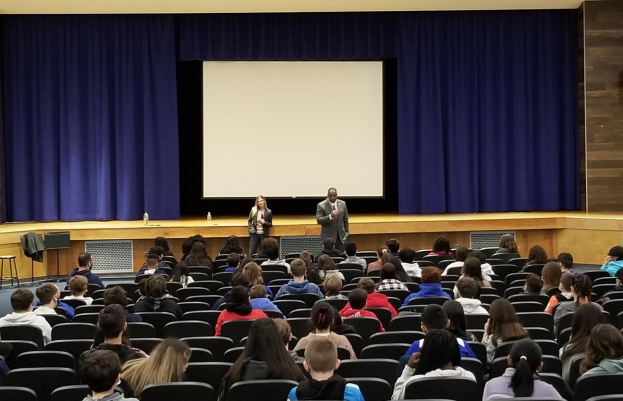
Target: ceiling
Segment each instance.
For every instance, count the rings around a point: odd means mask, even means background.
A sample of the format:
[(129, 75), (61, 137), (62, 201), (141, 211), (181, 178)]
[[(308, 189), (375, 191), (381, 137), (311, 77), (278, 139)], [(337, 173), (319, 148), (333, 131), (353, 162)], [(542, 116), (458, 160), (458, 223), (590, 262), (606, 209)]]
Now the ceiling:
[(233, 13), (256, 12), (328, 12), (351, 11), (421, 11), (444, 10), (494, 10), (517, 9), (575, 9), (583, 2), (579, 0), (440, 0), (434, 1), (426, 0), (0, 0), (0, 14), (121, 14), (144, 13)]

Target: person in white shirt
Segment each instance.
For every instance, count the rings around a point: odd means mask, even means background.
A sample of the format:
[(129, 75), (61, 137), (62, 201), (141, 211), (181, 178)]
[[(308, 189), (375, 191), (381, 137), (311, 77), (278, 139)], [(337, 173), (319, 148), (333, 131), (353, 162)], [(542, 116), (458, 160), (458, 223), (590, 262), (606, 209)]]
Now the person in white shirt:
[(411, 277), (421, 277), (421, 269), (417, 263), (414, 263), (416, 252), (410, 248), (404, 248), (399, 251), (399, 257), (402, 265), (406, 273)]
[[(478, 258), (469, 256), (466, 260), (462, 269), (461, 278), (465, 277), (469, 277), (473, 278), (480, 287), (491, 287), (491, 277), (482, 272), (481, 267), (482, 266), (480, 261)], [(456, 299), (459, 295), (458, 290), (456, 284), (453, 289), (454, 295)]]
[(33, 312), (38, 315), (49, 314), (58, 314), (54, 309), (58, 306), (58, 302), (60, 293), (59, 288), (52, 284), (45, 284), (36, 289), (36, 295), (41, 305)]
[(465, 260), (468, 256), (468, 249), (460, 246), (456, 248), (455, 255), (455, 259), (456, 261), (448, 265), (444, 271), (443, 270), (442, 276), (448, 275), (450, 270), (450, 269), (459, 267), (459, 268), (463, 266)]
[(347, 263), (357, 264), (361, 265), (363, 271), (367, 266), (366, 260), (356, 256), (357, 248), (356, 244), (353, 242), (349, 242), (345, 244), (345, 252), (347, 256), (344, 261), (338, 263), (338, 264)]
[(33, 304), (34, 296), (32, 292), (26, 289), (17, 289), (12, 294), (10, 299), (12, 308), (14, 312), (9, 314), (4, 317), (0, 318), (0, 332), (3, 327), (20, 326), (33, 326), (41, 328), (44, 343), (50, 342), (52, 329), (49, 323), (41, 316), (39, 316), (33, 312)]
[(70, 279), (68, 284), (71, 295), (63, 298), (65, 300), (79, 300), (84, 301), (85, 305), (91, 305), (94, 299), (90, 297), (84, 297), (88, 290), (88, 281), (86, 277), (80, 276), (75, 276)]
[(487, 257), (485, 253), (480, 251), (474, 251), (470, 253), (469, 253), (468, 257), (474, 257), (480, 260), (481, 267), (481, 271), (483, 275), (483, 278), (488, 281), (491, 281), (490, 275), (495, 274), (490, 264), (486, 262)]
[(470, 379), (476, 381), (475, 376), (470, 372), (460, 367), (461, 357), (458, 343), (454, 335), (447, 330), (443, 329), (439, 330), (433, 330), (427, 333), (420, 352), (413, 353), (405, 366), (401, 375), (396, 382), (391, 400), (404, 400), (407, 386), (415, 380), (425, 377), (465, 377)]
[(279, 249), (278, 245), (270, 243), (266, 248), (266, 253), (270, 259), (263, 262), (260, 266), (265, 266), (276, 265), (285, 266), (289, 275), (291, 271), (291, 266), (283, 259), (279, 259)]
[(455, 300), (460, 303), (463, 308), (465, 314), (488, 314), (488, 312), (485, 308), (481, 306), (481, 301), (475, 298), (479, 288), (477, 283), (472, 277), (463, 277), (457, 281), (456, 286), (459, 297)]
[(344, 275), (340, 272), (330, 256), (326, 255), (321, 255), (318, 260), (319, 275), (323, 280), (332, 275), (337, 275), (342, 281), (346, 281)]

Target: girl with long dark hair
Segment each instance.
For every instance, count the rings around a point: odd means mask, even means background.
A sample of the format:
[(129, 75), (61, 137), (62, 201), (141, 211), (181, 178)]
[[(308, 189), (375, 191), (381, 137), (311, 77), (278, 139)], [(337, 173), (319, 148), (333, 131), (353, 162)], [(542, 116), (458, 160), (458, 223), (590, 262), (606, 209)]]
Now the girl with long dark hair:
[(176, 264), (171, 277), (169, 281), (174, 282), (178, 282), (182, 284), (183, 288), (187, 288), (189, 284), (193, 283), (194, 279), (190, 275), (188, 267), (185, 262), (181, 262)]
[(519, 321), (512, 304), (507, 299), (497, 299), (491, 304), (490, 311), (490, 317), (485, 325), (482, 343), (486, 346), (488, 362), (492, 363), (497, 347), (503, 342), (519, 340), (530, 336), (528, 332), (523, 328)]

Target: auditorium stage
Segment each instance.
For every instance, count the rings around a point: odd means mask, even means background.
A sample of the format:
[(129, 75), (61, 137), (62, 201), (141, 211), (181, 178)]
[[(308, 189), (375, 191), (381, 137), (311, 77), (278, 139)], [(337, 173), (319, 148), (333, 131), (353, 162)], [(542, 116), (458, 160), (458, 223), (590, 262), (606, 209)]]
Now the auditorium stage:
[[(542, 245), (551, 256), (563, 251), (572, 252), (577, 262), (601, 264), (609, 247), (622, 243), (623, 223), (623, 214), (571, 212), (527, 212), (523, 213), (497, 213), (414, 215), (380, 214), (352, 215), (350, 219), (350, 238), (357, 243), (360, 250), (374, 250), (390, 237), (397, 237), (401, 243), (414, 249), (430, 248), (437, 235), (447, 235), (452, 245), (469, 245), (469, 232), (474, 231), (515, 231), (522, 256), (526, 254), (531, 246), (537, 244)], [(84, 251), (84, 240), (133, 240), (134, 265), (137, 269), (144, 257), (144, 253), (153, 243), (154, 237), (161, 236), (169, 238), (172, 251), (179, 256), (182, 240), (194, 234), (200, 234), (207, 238), (207, 250), (213, 257), (223, 244), (223, 238), (233, 234), (240, 237), (244, 247), (248, 245), (247, 216), (222, 217), (214, 216), (210, 226), (204, 218), (186, 218), (178, 220), (154, 220), (146, 227), (142, 221), (94, 221), (35, 223), (8, 223), (0, 225), (0, 254), (17, 254), (20, 277), (30, 277), (30, 260), (23, 256), (19, 243), (19, 236), (29, 232), (45, 233), (59, 231), (69, 231), (72, 239), (72, 248), (59, 251), (61, 275), (67, 273), (76, 262), (77, 256)], [(274, 219), (271, 237), (319, 235), (319, 229), (314, 216), (277, 216)], [(35, 276), (56, 275), (56, 251), (47, 251), (45, 263), (35, 263)]]

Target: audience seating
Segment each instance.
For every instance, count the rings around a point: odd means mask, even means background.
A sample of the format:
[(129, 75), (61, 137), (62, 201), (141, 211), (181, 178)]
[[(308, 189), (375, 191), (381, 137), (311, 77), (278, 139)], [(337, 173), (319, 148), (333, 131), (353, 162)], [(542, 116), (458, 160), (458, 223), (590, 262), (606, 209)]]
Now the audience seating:
[(180, 289), (184, 288), (183, 287), (182, 283), (171, 281), (170, 281), (166, 283), (166, 288), (168, 293), (171, 295), (175, 296), (177, 291)]
[(408, 305), (422, 305), (424, 306), (432, 304), (443, 305), (448, 299), (444, 297), (415, 297), (417, 298), (413, 298), (409, 301)]
[(56, 325), (52, 328), (52, 340), (59, 340), (82, 339), (88, 339), (92, 340), (95, 336), (97, 329), (96, 325), (88, 323), (64, 323)]
[(294, 310), (289, 313), (289, 318), (305, 318), (309, 319), (311, 316), (311, 312), (312, 308), (301, 308), (303, 309), (298, 309)]
[[(50, 401), (82, 401), (86, 396), (92, 394), (88, 386), (89, 385), (72, 385), (68, 386), (63, 386), (55, 389), (51, 394)], [(123, 390), (118, 389), (120, 393)]]
[[(276, 272), (281, 273), (283, 274), (278, 274), (274, 279), (287, 279), (288, 270), (286, 265), (280, 265), (269, 265), (263, 266), (261, 267), (262, 271), (262, 275), (264, 278), (264, 273), (267, 272)], [(270, 279), (264, 279), (265, 282), (269, 282), (272, 280)]]
[[(351, 359), (350, 351), (346, 348), (342, 347), (337, 347), (337, 353), (338, 359), (343, 360), (347, 360)], [(301, 348), (296, 351), (296, 352), (300, 357), (304, 357), (305, 353), (305, 348)]]
[(277, 299), (274, 303), (285, 316), (289, 318), (289, 313), (294, 310), (299, 309), (308, 308), (308, 307), (305, 301), (297, 299), (285, 299), (282, 297)]
[(381, 344), (369, 345), (363, 348), (361, 352), (361, 358), (364, 359), (383, 359), (381, 358), (393, 359), (397, 361), (404, 355), (411, 345), (411, 343), (395, 343), (391, 344)]
[(20, 340), (12, 340), (2, 339), (2, 342), (8, 344), (12, 345), (14, 351), (16, 356), (18, 356), (25, 352), (30, 352), (37, 351), (40, 349), (36, 343), (32, 341)]
[(51, 327), (53, 327), (59, 324), (63, 324), (68, 322), (67, 318), (64, 316), (56, 314), (42, 314), (41, 316), (49, 323)]
[(553, 336), (554, 332), (554, 320), (553, 315), (545, 312), (532, 312), (528, 313), (524, 312), (525, 313), (516, 313), (519, 320), (524, 327), (538, 327), (547, 329)]
[(342, 271), (343, 270), (351, 270), (349, 269), (355, 270), (359, 270), (363, 271), (363, 269), (361, 265), (357, 263), (344, 262), (337, 265), (338, 270)]
[(541, 327), (524, 327), (524, 328), (529, 334), (531, 339), (536, 340), (550, 340), (552, 339), (552, 335), (553, 333), (548, 329)]
[(45, 346), (45, 351), (60, 351), (70, 353), (74, 357), (75, 361), (79, 361), (80, 355), (84, 352), (91, 348), (93, 343), (93, 339), (72, 339), (70, 340), (56, 340), (52, 341)]
[(462, 377), (424, 377), (413, 381), (406, 386), (405, 391), (405, 399), (440, 398), (447, 398), (456, 401), (473, 401), (482, 399), (482, 390), (479, 384), (470, 379)]
[(432, 249), (424, 249), (420, 250), (417, 250), (415, 253), (415, 258), (416, 260), (420, 260), (422, 259), (430, 253), (432, 252)]
[(253, 324), (254, 320), (235, 320), (233, 321), (228, 321), (222, 324), (221, 329), (221, 336), (229, 338), (235, 343), (233, 344), (238, 344), (243, 337), (248, 336), (249, 331), (252, 324)]
[(252, 380), (235, 383), (230, 388), (228, 394), (228, 401), (247, 401), (251, 400), (256, 401), (265, 401), (286, 400), (291, 389), (298, 386), (297, 382), (290, 380)]
[(133, 347), (141, 350), (147, 354), (150, 354), (153, 350), (159, 343), (163, 341), (162, 338), (131, 338), (130, 340), (132, 348)]
[(22, 353), (17, 357), (16, 362), (17, 368), (33, 368), (54, 367), (76, 369), (76, 362), (74, 358), (70, 353), (59, 351), (32, 351)]
[(374, 313), (379, 321), (380, 321), (385, 329), (389, 327), (390, 322), (392, 318), (392, 314), (390, 310), (386, 308), (376, 307), (372, 307), (374, 308), (365, 308), (369, 311)]
[(533, 273), (539, 276), (541, 276), (544, 265), (545, 264), (533, 264), (526, 266), (521, 270), (524, 272), (529, 273)]
[(484, 366), (480, 360), (476, 358), (471, 358), (463, 357), (461, 359), (460, 366), (464, 369), (473, 373), (475, 377), (477, 382), (481, 388), (484, 386), (483, 380)]
[(478, 329), (484, 328), (485, 325), (489, 319), (489, 315), (487, 314), (467, 314), (466, 316), (465, 314), (467, 326), (467, 330)]
[(127, 322), (128, 333), (131, 338), (152, 338), (156, 337), (156, 332), (154, 327), (152, 324), (144, 322)]
[(303, 318), (290, 318), (286, 319), (291, 328), (293, 336), (295, 336), (298, 338), (302, 338), (308, 335), (313, 330), (313, 326), (308, 318), (301, 317)]
[[(543, 366), (540, 372), (547, 373), (551, 373), (559, 375), (562, 375), (562, 362), (557, 356), (543, 355)], [(496, 352), (496, 357), (490, 367), (490, 378), (500, 377), (506, 370), (509, 366), (508, 365), (508, 354), (504, 356), (497, 357), (498, 354)]]
[(219, 316), (221, 312), (217, 310), (212, 310), (208, 311), (199, 311), (187, 312), (182, 315), (182, 321), (193, 320), (197, 320), (202, 321), (208, 323), (213, 327), (215, 327)]
[(467, 343), (473, 351), (476, 356), (477, 359), (482, 363), (483, 369), (486, 369), (487, 365), (488, 365), (487, 354), (485, 345), (479, 342), (468, 341)]
[(386, 401), (391, 399), (393, 388), (387, 381), (379, 378), (362, 377), (360, 378), (347, 378), (348, 383), (356, 384), (360, 389), (365, 400), (366, 401)]
[(87, 304), (86, 303), (84, 300), (76, 299), (70, 299), (66, 300), (62, 299), (62, 302), (70, 306), (75, 309), (79, 307), (79, 306), (83, 306)]
[(221, 287), (225, 285), (228, 285), (229, 283), (224, 284), (220, 281), (212, 280), (208, 280), (206, 281), (195, 281), (192, 283), (188, 284), (188, 288), (204, 288), (209, 290), (211, 294), (216, 294), (217, 290)]
[(433, 264), (432, 265), (436, 266), (442, 261), (448, 260), (452, 259), (449, 256), (445, 255), (427, 255), (423, 257), (424, 262), (425, 261), (429, 261)]
[(541, 302), (533, 301), (526, 301), (524, 302), (513, 302), (512, 305), (515, 310), (515, 312), (519, 313), (522, 312), (543, 312), (544, 308)]
[(388, 331), (374, 334), (369, 338), (368, 343), (370, 345), (383, 344), (387, 344), (404, 343), (411, 344), (416, 341), (424, 338), (424, 333), (419, 331)]
[(141, 312), (137, 314), (141, 317), (143, 322), (149, 323), (153, 325), (156, 331), (157, 337), (163, 337), (164, 333), (164, 327), (169, 323), (177, 321), (176, 315), (168, 312)]
[(207, 384), (199, 382), (178, 382), (176, 383), (172, 383), (152, 384), (147, 386), (141, 393), (141, 401), (168, 401), (181, 398), (180, 396), (185, 400), (217, 401), (217, 394), (213, 387)]
[(232, 275), (233, 275), (232, 272), (218, 272), (220, 273), (215, 273), (212, 278), (214, 281), (218, 281), (222, 283), (224, 286), (228, 286), (230, 284)]
[(369, 359), (347, 360), (343, 361), (335, 373), (345, 378), (372, 377), (383, 379), (387, 381), (392, 386), (394, 386), (396, 379), (396, 372), (398, 365), (398, 361), (384, 358), (385, 359)]
[(420, 315), (414, 315), (410, 315), (398, 316), (394, 317), (390, 322), (389, 331), (414, 331), (421, 330), (421, 319)]
[(194, 336), (214, 336), (214, 328), (208, 323), (196, 320), (186, 320), (184, 321), (176, 321), (169, 323), (164, 326), (164, 338), (173, 338), (177, 339)]
[(367, 342), (370, 336), (381, 331), (380, 326), (380, 322), (378, 319), (369, 317), (351, 317), (347, 318), (343, 318), (343, 322), (353, 326), (359, 335), (363, 338), (364, 342)]
[(405, 300), (400, 300), (399, 298), (393, 297), (388, 297), (388, 301), (397, 311), (401, 307), (404, 301)]
[(195, 281), (205, 281), (210, 280), (211, 276), (211, 274), (201, 273), (203, 272), (190, 271), (189, 274)]
[(213, 305), (223, 297), (220, 295), (215, 294), (213, 295), (198, 295), (190, 296), (183, 302), (197, 302), (206, 303), (212, 306)]
[(3, 341), (9, 340), (28, 341), (35, 343), (39, 349), (43, 349), (44, 345), (43, 334), (39, 327), (31, 326), (11, 326), (7, 327), (3, 327), (0, 331), (0, 336)]
[(539, 375), (541, 380), (552, 385), (559, 393), (565, 400), (573, 400), (573, 393), (569, 386), (565, 383), (560, 375), (551, 373), (540, 373)]
[(344, 269), (339, 271), (343, 274), (345, 280), (343, 280), (347, 283), (354, 283), (358, 282), (360, 278), (364, 276), (362, 270), (360, 269)]
[(611, 275), (607, 272), (602, 270), (589, 270), (591, 271), (586, 271), (581, 273), (589, 277), (594, 284), (596, 280), (603, 278), (609, 278), (610, 276)]
[(198, 362), (211, 362), (213, 361), (213, 357), (212, 353), (208, 350), (200, 348), (191, 348), (191, 356), (189, 362), (189, 363)]
[(83, 313), (79, 314), (75, 314), (73, 321), (75, 323), (88, 323), (96, 325), (98, 321), (99, 317), (99, 313)]
[(262, 276), (265, 281), (269, 283), (273, 280), (280, 279), (285, 279), (286, 277), (286, 272), (280, 271), (275, 271), (265, 270), (262, 272)]
[(364, 345), (364, 340), (361, 335), (353, 333), (346, 333), (348, 334), (344, 334), (344, 335), (349, 341), (354, 352), (357, 357), (360, 357), (362, 349), (363, 349)]
[(234, 347), (229, 349), (225, 352), (223, 356), (223, 360), (224, 362), (233, 363), (239, 358), (242, 353), (244, 349), (244, 346), (240, 346), (238, 347)]
[(594, 397), (591, 398), (587, 401), (623, 401), (623, 395), (615, 394), (611, 395), (606, 395)]
[(21, 401), (37, 401), (37, 395), (34, 390), (25, 387), (11, 386), (6, 385), (0, 388), (0, 400)]
[(235, 344), (232, 339), (225, 337), (188, 337), (180, 339), (192, 348), (199, 348), (209, 350), (212, 354), (214, 361), (218, 362), (223, 361), (223, 357), (226, 351), (232, 348), (234, 348)]
[(34, 391), (37, 395), (37, 401), (50, 401), (52, 392), (56, 389), (60, 387), (79, 384), (78, 377), (73, 369), (63, 368), (54, 368), (46, 367), (44, 368), (24, 368), (11, 370), (5, 378), (3, 384), (7, 386), (25, 387)]
[(623, 373), (617, 373), (613, 374), (584, 375), (577, 380), (574, 391), (574, 401), (585, 401), (592, 397), (603, 395), (618, 394), (618, 395), (623, 394)]
[(178, 305), (182, 311), (184, 313), (194, 311), (198, 311), (211, 310), (211, 306), (209, 303), (192, 301), (193, 302), (180, 302)]
[(210, 290), (200, 287), (190, 287), (186, 288), (182, 288), (177, 290), (175, 296), (182, 302), (186, 301), (188, 297), (195, 296), (207, 295), (211, 295)]
[(282, 295), (279, 299), (279, 301), (283, 301), (298, 300), (304, 302), (307, 308), (312, 308), (319, 299), (319, 297), (315, 294), (308, 293), (310, 294), (288, 294)]

